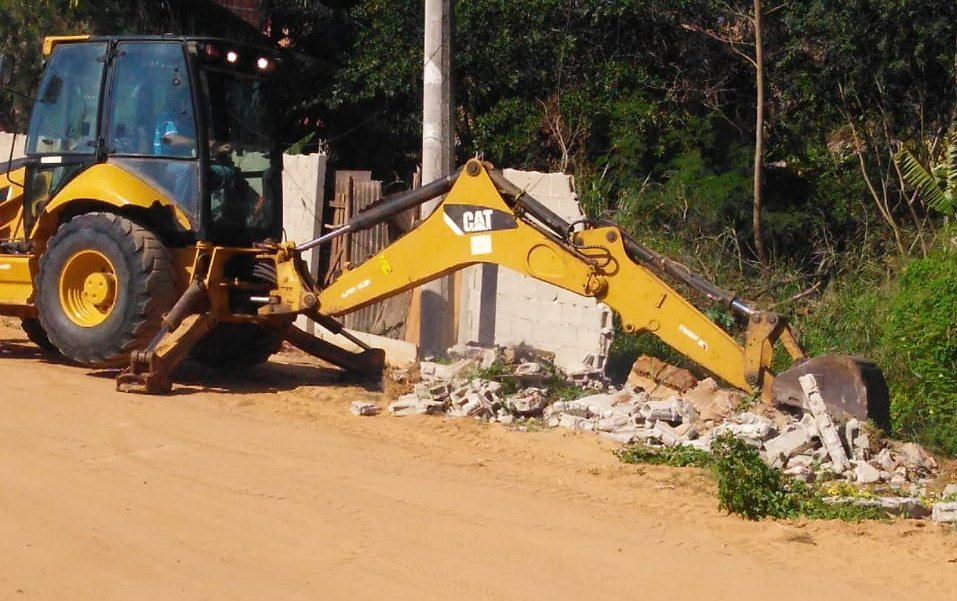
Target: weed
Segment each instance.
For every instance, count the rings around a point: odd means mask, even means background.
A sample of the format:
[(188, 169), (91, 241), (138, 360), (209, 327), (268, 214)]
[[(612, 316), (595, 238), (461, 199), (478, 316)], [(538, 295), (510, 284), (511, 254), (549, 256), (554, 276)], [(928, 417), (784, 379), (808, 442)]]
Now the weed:
[(650, 447), (645, 445), (638, 444), (625, 447), (614, 452), (622, 462), (633, 464), (659, 464), (680, 467), (699, 467), (704, 468), (711, 467), (713, 463), (713, 458), (711, 454), (692, 447), (679, 445), (679, 446), (659, 448)]
[[(825, 496), (849, 492), (832, 483), (819, 489), (787, 476), (782, 472), (765, 464), (754, 447), (730, 434), (724, 434), (717, 437), (712, 444), (712, 454), (684, 446), (653, 448), (642, 445), (632, 445), (619, 450), (614, 453), (625, 463), (660, 464), (682, 467), (691, 466), (711, 469), (717, 478), (719, 508), (755, 521), (767, 517), (786, 519), (802, 516), (813, 519), (837, 519), (849, 521), (884, 518), (887, 514), (879, 507), (854, 505), (851, 498), (847, 503), (833, 503), (825, 501)], [(855, 493), (841, 495), (862, 498), (869, 496), (854, 489)]]

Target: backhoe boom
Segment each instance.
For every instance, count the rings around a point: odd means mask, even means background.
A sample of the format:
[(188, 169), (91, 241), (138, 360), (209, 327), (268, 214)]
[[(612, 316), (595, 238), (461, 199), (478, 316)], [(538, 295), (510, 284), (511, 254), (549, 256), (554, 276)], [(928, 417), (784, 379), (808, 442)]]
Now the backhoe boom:
[[(648, 332), (733, 386), (762, 393), (764, 400), (772, 400), (774, 376), (771, 367), (774, 345), (780, 343), (795, 362), (807, 359), (783, 316), (758, 310), (671, 260), (639, 244), (616, 226), (587, 224), (579, 231), (485, 164), (473, 159), (456, 176), (447, 195), (431, 215), (413, 230), (360, 265), (349, 268), (319, 294), (319, 309), (326, 315), (339, 316), (481, 261), (500, 265), (608, 305), (619, 314), (624, 331), (636, 333)], [(659, 276), (673, 276), (712, 300), (721, 303), (749, 319), (743, 345), (719, 327)], [(841, 398), (841, 408), (849, 413), (868, 412), (866, 394), (861, 409)], [(346, 224), (352, 232), (372, 225), (374, 221), (359, 215), (360, 225)], [(393, 212), (388, 202), (376, 208), (380, 220)], [(415, 204), (405, 195), (394, 204), (404, 210)], [(419, 202), (427, 200), (420, 194), (414, 199)], [(779, 398), (785, 403), (796, 399)], [(882, 401), (870, 399), (872, 405)]]

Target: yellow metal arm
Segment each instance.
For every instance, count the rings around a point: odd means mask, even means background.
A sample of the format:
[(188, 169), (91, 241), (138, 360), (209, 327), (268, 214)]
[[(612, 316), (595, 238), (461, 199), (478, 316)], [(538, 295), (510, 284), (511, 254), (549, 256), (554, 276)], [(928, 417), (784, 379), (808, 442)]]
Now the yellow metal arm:
[(670, 346), (734, 386), (747, 390), (757, 389), (769, 396), (772, 378), (770, 369), (773, 342), (780, 339), (794, 358), (804, 355), (781, 317), (755, 312), (744, 346), (736, 341), (648, 268), (629, 257), (618, 227), (599, 227), (575, 233), (573, 240), (563, 240), (522, 213), (521, 202), (507, 203), (480, 162), (470, 161), (443, 202), (421, 225), (362, 264), (348, 269), (319, 294), (319, 311), (335, 317), (481, 261), (501, 265), (575, 293), (604, 302), (619, 314), (626, 332), (651, 332)]

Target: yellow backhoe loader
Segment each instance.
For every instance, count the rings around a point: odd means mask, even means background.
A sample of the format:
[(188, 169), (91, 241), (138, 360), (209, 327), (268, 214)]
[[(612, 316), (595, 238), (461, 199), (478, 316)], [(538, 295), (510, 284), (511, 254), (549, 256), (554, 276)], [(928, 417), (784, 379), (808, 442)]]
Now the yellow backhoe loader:
[[(800, 404), (799, 374), (814, 373), (830, 407), (886, 425), (889, 417), (887, 387), (879, 368), (866, 360), (841, 356), (807, 358), (782, 315), (761, 311), (648, 248), (611, 223), (567, 223), (484, 162), (473, 159), (452, 176), (385, 198), (339, 228), (299, 245), (281, 241), (281, 154), (270, 126), (269, 82), (281, 58), (264, 50), (216, 39), (168, 37), (77, 37), (45, 39), (47, 62), (27, 134), (27, 157), (0, 169), (0, 276), (0, 314), (19, 316), (31, 341), (82, 364), (125, 367), (116, 380), (120, 390), (159, 393), (170, 390), (172, 370), (188, 356), (209, 364), (237, 367), (262, 363), (286, 341), (349, 371), (379, 375), (385, 361), (381, 350), (368, 348), (340, 327), (337, 317), (477, 262), (496, 263), (606, 304), (618, 313), (625, 331), (651, 333), (730, 384), (783, 403)], [(301, 253), (342, 235), (370, 227), (441, 195), (444, 200), (421, 224), (362, 264), (348, 268), (321, 290), (309, 275)], [(728, 335), (664, 281), (673, 278), (748, 320), (743, 342)], [(307, 315), (332, 332), (346, 335), (365, 350), (353, 354), (298, 329), (292, 323), (296, 315)], [(771, 371), (775, 344), (785, 349), (795, 365), (780, 375)]]

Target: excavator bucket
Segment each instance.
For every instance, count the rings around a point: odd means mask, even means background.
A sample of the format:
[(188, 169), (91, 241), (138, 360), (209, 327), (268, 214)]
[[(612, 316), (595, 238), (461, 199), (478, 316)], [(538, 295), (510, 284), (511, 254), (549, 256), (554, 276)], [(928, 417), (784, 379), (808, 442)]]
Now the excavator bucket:
[(880, 428), (888, 430), (890, 426), (889, 394), (887, 384), (879, 367), (871, 361), (863, 358), (840, 355), (825, 355), (805, 360), (776, 376), (772, 385), (772, 395), (775, 402), (804, 409), (805, 397), (798, 378), (811, 373), (817, 382), (823, 399), (830, 411), (836, 416), (852, 417), (863, 420), (870, 420)]

